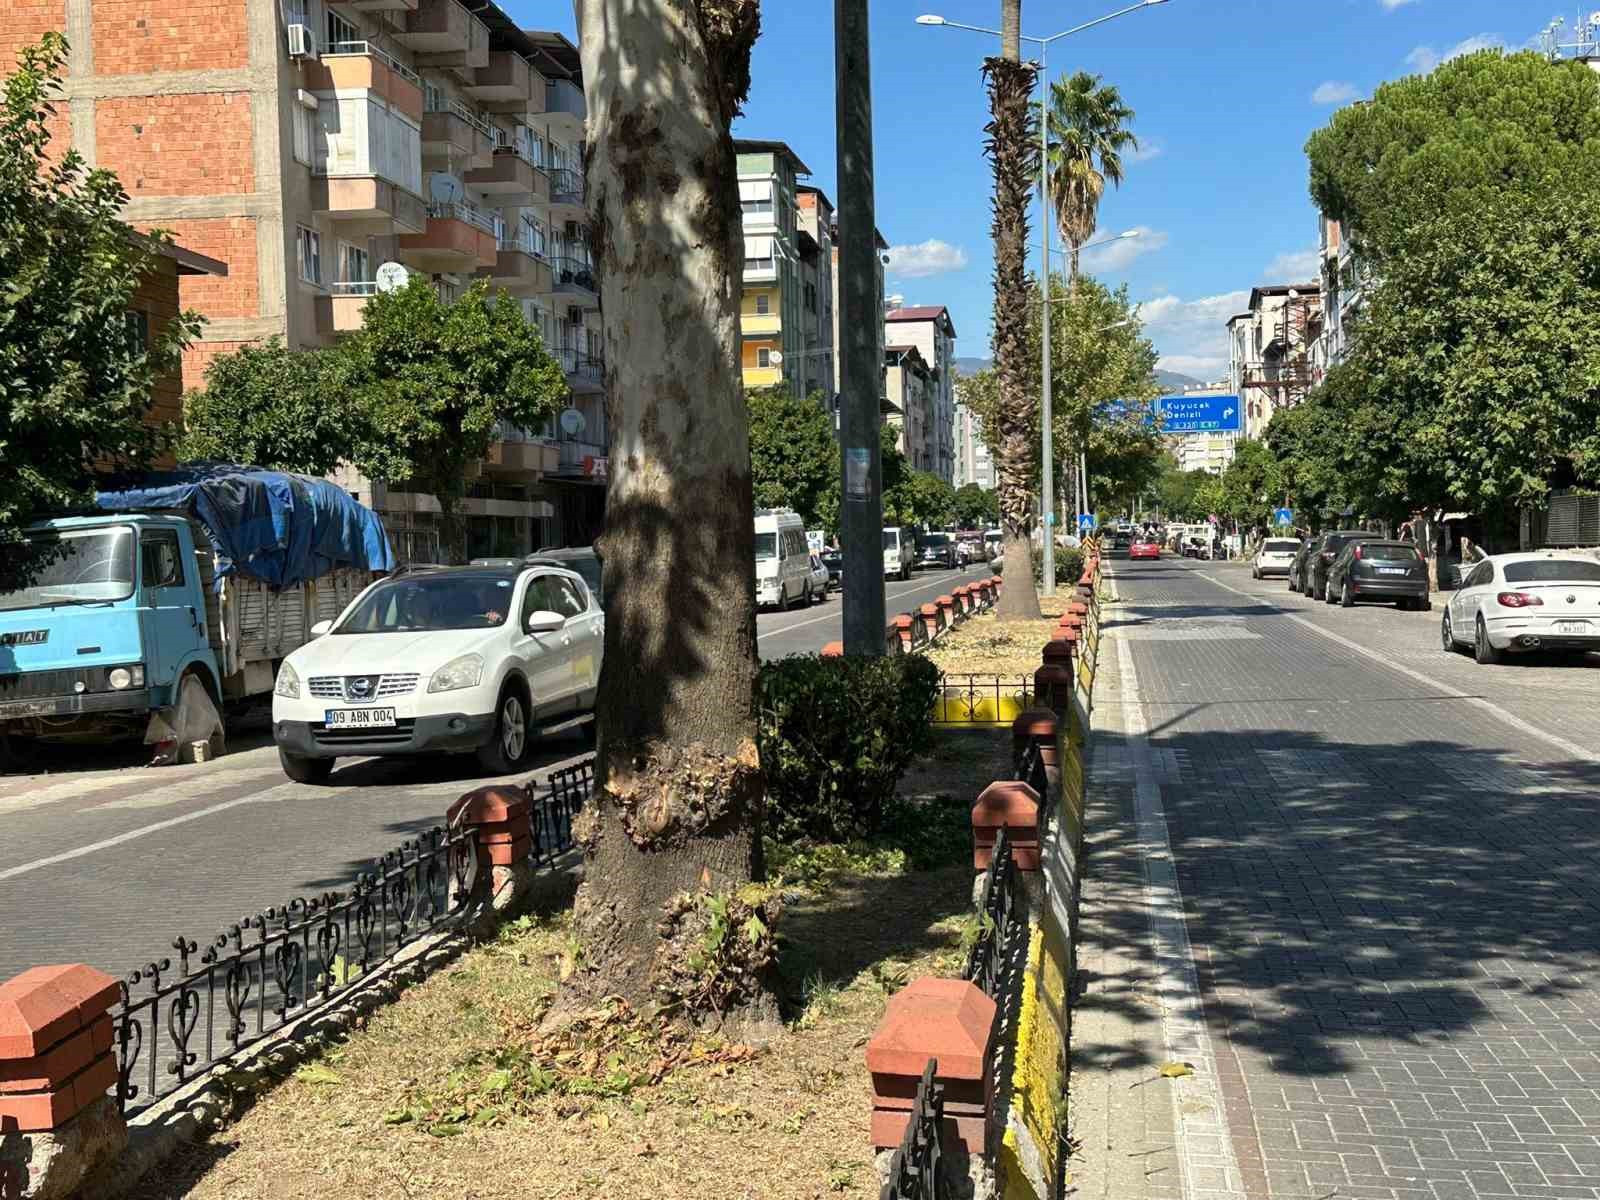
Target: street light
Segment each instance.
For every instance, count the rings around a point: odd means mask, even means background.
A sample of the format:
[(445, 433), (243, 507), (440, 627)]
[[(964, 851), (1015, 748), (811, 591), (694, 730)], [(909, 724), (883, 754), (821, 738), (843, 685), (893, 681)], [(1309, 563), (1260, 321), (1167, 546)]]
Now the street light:
[[(1054, 500), (1054, 468), (1051, 432), (1052, 428), (1050, 306), (1045, 302), (1042, 306), (1042, 387), (1041, 406), (1042, 428), (1041, 512), (1044, 525), (1042, 570), (1044, 595), (1053, 595), (1055, 591)], [(1136, 11), (1168, 2), (1164, 0), (1141, 0), (1135, 3), (1045, 38), (1021, 35), (1020, 40), (1040, 46), (1041, 117), (1040, 126), (1041, 180), (1047, 168), (1049, 84), (1046, 69), (1047, 50), (1051, 43)], [(1041, 288), (1042, 296), (1048, 297), (1050, 274), (1050, 202), (1048, 186), (1041, 186), (1043, 241)], [(919, 25), (945, 27), (999, 36), (998, 30), (950, 21), (936, 14), (922, 14), (915, 19)]]

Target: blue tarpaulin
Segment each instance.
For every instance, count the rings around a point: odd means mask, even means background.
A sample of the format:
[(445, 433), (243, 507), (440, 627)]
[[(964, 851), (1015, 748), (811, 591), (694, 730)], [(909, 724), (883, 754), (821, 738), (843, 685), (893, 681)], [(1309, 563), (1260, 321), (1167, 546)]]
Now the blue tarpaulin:
[(204, 527), (216, 552), (218, 579), (236, 570), (279, 588), (319, 577), (340, 566), (376, 571), (393, 571), (396, 564), (385, 530), (376, 514), (329, 480), (234, 465), (207, 464), (139, 475), (96, 494), (99, 508), (115, 512), (176, 511), (196, 519)]

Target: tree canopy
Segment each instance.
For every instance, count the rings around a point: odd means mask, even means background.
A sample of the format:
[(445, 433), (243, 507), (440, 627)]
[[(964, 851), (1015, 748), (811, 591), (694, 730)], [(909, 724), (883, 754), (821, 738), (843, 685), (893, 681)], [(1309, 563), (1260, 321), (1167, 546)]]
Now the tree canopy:
[(290, 351), (278, 337), (259, 345), (248, 345), (213, 359), (207, 371), (205, 389), (190, 392), (185, 399), (186, 430), (177, 448), (184, 461), (227, 461), (322, 476), (354, 458), (356, 423), (349, 395), (341, 380), (347, 374), (336, 351)]
[(999, 513), (997, 497), (992, 489), (987, 489), (974, 482), (969, 482), (955, 489), (953, 498), (954, 520), (963, 528), (991, 528), (998, 522)]
[(820, 393), (797, 399), (785, 384), (747, 391), (750, 420), (750, 448), (753, 488), (757, 507), (794, 509), (810, 529), (823, 525), (834, 528), (823, 516), (837, 520), (836, 503), (830, 511), (825, 503), (830, 487), (837, 490), (841, 464), (840, 450), (833, 434), (832, 421)]

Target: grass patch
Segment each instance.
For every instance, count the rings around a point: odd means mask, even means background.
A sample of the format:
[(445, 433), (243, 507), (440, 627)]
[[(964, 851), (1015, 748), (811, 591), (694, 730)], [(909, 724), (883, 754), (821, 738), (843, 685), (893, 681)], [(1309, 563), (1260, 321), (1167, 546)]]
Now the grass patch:
[(1040, 662), (1040, 652), (1058, 618), (1064, 613), (1071, 593), (1062, 586), (1053, 597), (1039, 597), (1043, 616), (1040, 620), (1001, 621), (992, 613), (985, 613), (971, 618), (961, 626), (943, 636), (926, 651), (927, 657), (945, 673), (965, 673), (1031, 677)]

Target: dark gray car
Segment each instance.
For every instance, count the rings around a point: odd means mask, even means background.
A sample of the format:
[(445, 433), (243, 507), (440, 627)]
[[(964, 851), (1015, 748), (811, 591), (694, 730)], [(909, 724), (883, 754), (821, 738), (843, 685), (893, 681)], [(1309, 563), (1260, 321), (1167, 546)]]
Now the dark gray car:
[(1312, 545), (1302, 566), (1300, 575), (1301, 589), (1308, 598), (1326, 599), (1328, 572), (1332, 564), (1347, 543), (1353, 540), (1374, 538), (1374, 534), (1364, 530), (1337, 530), (1322, 534)]
[(1349, 607), (1362, 600), (1394, 601), (1401, 610), (1425, 611), (1431, 608), (1427, 568), (1412, 542), (1377, 539), (1356, 539), (1347, 543), (1329, 567), (1325, 592), (1327, 602)]

